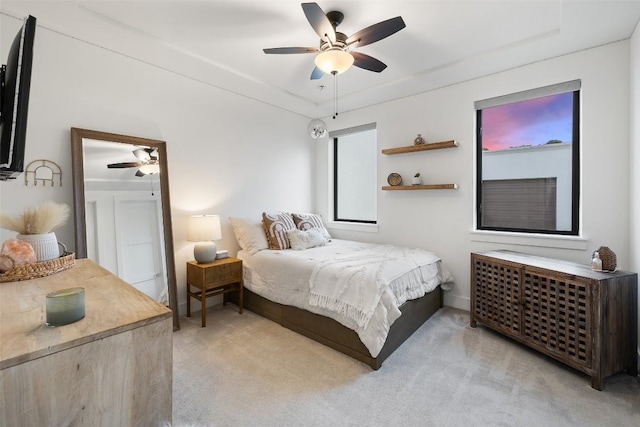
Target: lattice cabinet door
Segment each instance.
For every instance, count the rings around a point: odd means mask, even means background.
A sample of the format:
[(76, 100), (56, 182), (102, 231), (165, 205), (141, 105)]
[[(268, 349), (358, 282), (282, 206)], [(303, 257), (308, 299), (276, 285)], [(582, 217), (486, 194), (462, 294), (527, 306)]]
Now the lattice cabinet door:
[(543, 350), (550, 351), (574, 366), (590, 368), (592, 360), (591, 350), (592, 334), (592, 327), (591, 323), (592, 315), (592, 283), (582, 278), (578, 281), (567, 275), (525, 267), (523, 272), (522, 289), (523, 294), (522, 315), (523, 326), (521, 335), (533, 346), (538, 346)]
[(472, 254), (472, 278), (471, 288), (472, 307), (471, 326), (476, 327), (476, 321), (480, 321), (511, 334), (519, 335), (521, 327), (520, 293), (521, 273), (520, 266), (502, 261), (497, 263), (493, 260), (476, 254)]
[(591, 376), (591, 387), (601, 391), (604, 378), (624, 370), (631, 376), (637, 376), (638, 310), (637, 273), (623, 271), (607, 272), (592, 271), (590, 265), (576, 263), (503, 250), (471, 254), (471, 303), (470, 326), (475, 327), (480, 322), (520, 342)]

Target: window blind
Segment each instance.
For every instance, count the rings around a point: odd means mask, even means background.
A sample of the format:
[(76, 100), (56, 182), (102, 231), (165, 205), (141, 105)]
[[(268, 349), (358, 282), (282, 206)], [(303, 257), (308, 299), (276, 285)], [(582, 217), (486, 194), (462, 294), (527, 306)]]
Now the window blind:
[(526, 228), (536, 230), (556, 230), (556, 191), (557, 185), (555, 176), (550, 178), (517, 179), (495, 180), (486, 180), (482, 182), (482, 225), (488, 227), (515, 228)]
[(329, 137), (332, 138), (343, 136), (355, 133), (376, 129), (376, 123), (370, 123), (366, 124), (357, 126), (329, 132)]
[(474, 104), (476, 110), (481, 110), (486, 108), (537, 98), (562, 93), (573, 92), (581, 89), (581, 80), (573, 80), (571, 81), (565, 82), (538, 88), (501, 96), (477, 101)]

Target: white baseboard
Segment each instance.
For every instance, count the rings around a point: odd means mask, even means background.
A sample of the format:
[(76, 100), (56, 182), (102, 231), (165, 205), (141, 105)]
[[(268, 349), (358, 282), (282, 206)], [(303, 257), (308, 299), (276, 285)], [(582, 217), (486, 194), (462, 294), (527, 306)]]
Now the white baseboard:
[[(217, 296), (210, 297), (206, 299), (206, 308), (208, 308), (217, 305), (222, 304), (222, 296), (216, 295)], [(192, 317), (194, 312), (200, 313), (201, 309), (201, 304), (198, 300), (191, 298), (191, 309)], [(187, 310), (186, 301), (178, 304), (178, 316), (184, 316), (187, 314)]]
[(450, 294), (446, 292), (444, 294), (444, 305), (447, 306), (467, 311), (471, 310), (470, 309), (470, 298)]

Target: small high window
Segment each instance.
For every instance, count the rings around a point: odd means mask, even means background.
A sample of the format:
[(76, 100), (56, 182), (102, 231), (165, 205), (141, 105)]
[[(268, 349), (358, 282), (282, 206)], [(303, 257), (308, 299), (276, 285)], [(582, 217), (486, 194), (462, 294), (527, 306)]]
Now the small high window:
[(477, 120), (477, 180), (476, 209), (477, 229), (486, 230), (554, 234), (577, 235), (579, 231), (579, 116), (580, 80), (560, 84), (476, 102)]

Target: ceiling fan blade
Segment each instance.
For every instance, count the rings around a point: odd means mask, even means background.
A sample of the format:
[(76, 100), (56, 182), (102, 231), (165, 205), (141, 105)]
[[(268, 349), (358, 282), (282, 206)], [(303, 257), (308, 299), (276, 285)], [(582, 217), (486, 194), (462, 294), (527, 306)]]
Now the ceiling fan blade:
[(324, 76), (324, 72), (322, 71), (316, 66), (313, 70), (310, 77), (311, 80), (316, 80), (321, 78)]
[(378, 23), (361, 30), (346, 39), (346, 44), (349, 45), (358, 41), (358, 47), (367, 45), (376, 42), (389, 36), (397, 32), (406, 27), (402, 17), (398, 16)]
[(317, 3), (302, 3), (301, 5), (307, 19), (314, 30), (322, 39), (326, 40), (328, 38), (333, 44), (336, 40), (335, 29), (324, 12)]
[(265, 54), (298, 54), (311, 53), (319, 51), (319, 49), (310, 47), (282, 47), (280, 48), (267, 48), (263, 49)]
[(142, 162), (148, 162), (151, 158), (151, 154), (153, 151), (153, 149), (147, 148), (141, 149), (143, 148), (138, 148), (140, 149), (133, 150), (133, 153), (136, 158)]
[(353, 65), (363, 69), (379, 73), (385, 69), (387, 65), (377, 59), (365, 54), (358, 52), (350, 52), (354, 59), (354, 63)]
[(108, 164), (107, 167), (110, 168), (128, 168), (141, 166), (144, 163), (138, 162), (123, 162), (121, 163), (116, 163)]

